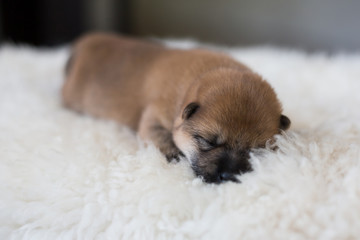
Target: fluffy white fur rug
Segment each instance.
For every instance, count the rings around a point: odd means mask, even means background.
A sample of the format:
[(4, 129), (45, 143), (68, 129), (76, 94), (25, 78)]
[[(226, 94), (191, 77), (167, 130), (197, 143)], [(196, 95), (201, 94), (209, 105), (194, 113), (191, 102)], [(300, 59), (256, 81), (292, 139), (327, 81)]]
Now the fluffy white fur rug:
[[(146, 146), (129, 130), (114, 123), (76, 114), (62, 107), (59, 92), (62, 82), (62, 69), (68, 54), (67, 49), (33, 49), (26, 47), (2, 46), (0, 53), (0, 239), (295, 239), (360, 239), (360, 54), (345, 54), (329, 55), (266, 47), (224, 49), (237, 59), (244, 62), (264, 76), (274, 87), (284, 105), (284, 112), (292, 119), (292, 126), (287, 135), (278, 138), (280, 150), (276, 152), (264, 151), (253, 154), (251, 160), (255, 170), (241, 177), (242, 184), (229, 183), (218, 185), (205, 184), (195, 178), (187, 163), (167, 164), (164, 158), (154, 146)], [(171, 41), (171, 46), (190, 47), (197, 44), (191, 42)]]

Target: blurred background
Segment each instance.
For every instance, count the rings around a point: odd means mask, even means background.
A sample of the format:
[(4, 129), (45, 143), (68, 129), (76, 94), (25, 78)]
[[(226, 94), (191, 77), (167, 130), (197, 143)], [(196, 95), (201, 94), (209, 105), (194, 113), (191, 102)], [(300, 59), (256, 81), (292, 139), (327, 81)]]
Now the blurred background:
[(310, 51), (318, 50), (325, 51), (356, 51), (360, 49), (360, 0), (354, 0), (258, 0), (130, 0), (0, 0), (0, 42), (6, 42), (25, 43), (37, 46), (54, 46), (70, 42), (75, 38), (88, 31), (113, 31), (134, 36), (145, 37), (191, 38), (210, 43), (241, 46), (270, 44), (280, 46), (301, 48)]

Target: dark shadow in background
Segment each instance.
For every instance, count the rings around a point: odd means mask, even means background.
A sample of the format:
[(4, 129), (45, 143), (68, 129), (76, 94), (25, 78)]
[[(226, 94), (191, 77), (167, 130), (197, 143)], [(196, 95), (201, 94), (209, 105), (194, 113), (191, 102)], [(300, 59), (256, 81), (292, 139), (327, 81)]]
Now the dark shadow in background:
[[(97, 17), (90, 11), (96, 11), (96, 9), (89, 9), (89, 5), (95, 8), (97, 7), (96, 3), (106, 2), (107, 1), (71, 0), (1, 0), (0, 13), (0, 40), (16, 43), (24, 43), (39, 46), (52, 46), (67, 43), (85, 32), (96, 29), (96, 24), (88, 20)], [(123, 11), (128, 1), (112, 1), (111, 6), (112, 9), (118, 9), (118, 14), (110, 20), (116, 23), (124, 23), (127, 16)], [(128, 27), (123, 24), (112, 24), (110, 30), (124, 33), (128, 31)], [(107, 15), (108, 8), (103, 9), (103, 15)]]
[(4, 40), (17, 43), (27, 43), (33, 45), (55, 45), (70, 41), (84, 30), (83, 12), (81, 7), (82, 1), (64, 0), (59, 1), (55, 0), (32, 0), (28, 1), (24, 0), (3, 0), (2, 3), (1, 13), (2, 21), (2, 34)]

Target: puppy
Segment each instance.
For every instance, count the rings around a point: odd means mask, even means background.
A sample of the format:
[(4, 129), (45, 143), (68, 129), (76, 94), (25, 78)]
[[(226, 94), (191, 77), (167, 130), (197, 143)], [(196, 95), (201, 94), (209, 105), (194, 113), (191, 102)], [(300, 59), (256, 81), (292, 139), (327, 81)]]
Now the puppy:
[(249, 151), (253, 148), (264, 147), (267, 141), (272, 139), (274, 135), (289, 128), (290, 120), (282, 114), (282, 108), (272, 87), (258, 75), (242, 64), (223, 54), (199, 49), (189, 50), (169, 49), (159, 44), (108, 34), (97, 33), (82, 37), (74, 45), (73, 52), (66, 69), (66, 80), (62, 90), (63, 100), (66, 107), (98, 117), (112, 119), (133, 129), (144, 139), (152, 141), (166, 157), (170, 161), (184, 155), (190, 163), (196, 175), (201, 177), (205, 182), (216, 183), (229, 180), (237, 181), (235, 175), (251, 170), (249, 160)]

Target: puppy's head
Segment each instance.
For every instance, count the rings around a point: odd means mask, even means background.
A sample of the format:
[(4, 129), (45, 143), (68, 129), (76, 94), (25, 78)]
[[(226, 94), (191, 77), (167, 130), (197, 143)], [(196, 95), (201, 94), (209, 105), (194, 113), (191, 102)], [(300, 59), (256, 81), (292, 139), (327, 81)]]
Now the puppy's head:
[(264, 147), (267, 141), (271, 139), (282, 130), (286, 130), (290, 125), (290, 120), (285, 116), (281, 114), (281, 106), (272, 87), (259, 76), (251, 72), (242, 72), (230, 69), (218, 69), (203, 75), (191, 89), (188, 94), (176, 120), (173, 133), (174, 141), (190, 162), (195, 173), (207, 182), (219, 183), (226, 180), (237, 181), (235, 175), (252, 170), (249, 161), (249, 153), (252, 148)]

